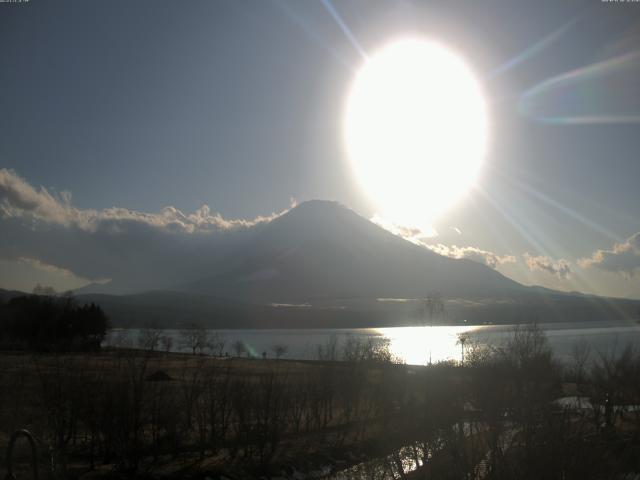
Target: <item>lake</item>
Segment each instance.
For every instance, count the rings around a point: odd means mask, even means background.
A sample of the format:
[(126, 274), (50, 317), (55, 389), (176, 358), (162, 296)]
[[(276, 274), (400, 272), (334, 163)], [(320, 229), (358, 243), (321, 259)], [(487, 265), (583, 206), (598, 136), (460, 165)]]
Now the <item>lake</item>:
[[(334, 338), (340, 345), (350, 338), (382, 343), (387, 343), (390, 351), (395, 358), (407, 364), (423, 365), (448, 360), (461, 361), (462, 347), (459, 342), (460, 334), (470, 339), (466, 344), (497, 345), (509, 338), (514, 327), (510, 325), (467, 325), (463, 326), (432, 326), (346, 329), (298, 329), (210, 330), (211, 337), (216, 333), (225, 340), (225, 351), (232, 355), (233, 349), (232, 344), (241, 340), (251, 356), (260, 357), (264, 351), (268, 357), (273, 357), (273, 346), (282, 344), (287, 350), (282, 358), (297, 359), (313, 359), (317, 357), (318, 346), (326, 345)], [(640, 347), (640, 325), (634, 323), (590, 322), (543, 324), (538, 325), (545, 333), (554, 352), (561, 361), (570, 359), (574, 346), (579, 342), (589, 345), (593, 353), (607, 355), (620, 351), (629, 344)], [(109, 346), (135, 346), (142, 330), (136, 329), (112, 329), (103, 343)], [(190, 352), (189, 348), (183, 344), (180, 330), (168, 329), (162, 331), (161, 335), (173, 337), (171, 351)]]

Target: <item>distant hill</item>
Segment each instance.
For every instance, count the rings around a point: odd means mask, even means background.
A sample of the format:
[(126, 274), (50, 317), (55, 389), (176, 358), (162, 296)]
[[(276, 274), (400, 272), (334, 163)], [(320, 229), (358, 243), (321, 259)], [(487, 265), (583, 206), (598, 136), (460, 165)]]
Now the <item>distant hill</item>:
[(0, 302), (5, 302), (15, 297), (26, 295), (26, 293), (20, 291), (0, 289)]
[[(382, 301), (378, 299), (339, 299), (320, 301), (310, 304), (260, 304), (237, 301), (184, 292), (155, 291), (141, 294), (119, 296), (109, 295), (82, 295), (77, 298), (82, 302), (94, 302), (102, 306), (115, 326), (141, 326), (151, 324), (163, 327), (177, 328), (194, 324), (204, 325), (213, 328), (358, 328), (421, 325), (429, 322), (422, 314), (422, 305), (419, 300), (397, 301)], [(509, 298), (488, 298), (472, 300), (457, 298), (445, 300), (447, 316), (442, 322), (457, 324), (481, 324), (485, 323), (510, 324), (529, 322), (546, 323), (580, 321), (633, 320), (640, 307), (640, 301), (604, 298), (544, 291), (533, 287), (526, 294)]]
[[(165, 328), (179, 328), (196, 324), (214, 328), (362, 328), (419, 325), (427, 323), (421, 312), (421, 301), (414, 299), (390, 301), (386, 299), (340, 299), (320, 301), (310, 304), (256, 304), (213, 297), (209, 295), (170, 291), (152, 291), (141, 294), (119, 295), (95, 294), (83, 294), (76, 297), (79, 303), (95, 303), (101, 306), (115, 327), (138, 327), (152, 325)], [(445, 304), (447, 316), (442, 322), (457, 324), (481, 324), (485, 323), (512, 324), (527, 322), (544, 323), (578, 321), (635, 320), (640, 310), (640, 301), (603, 298), (578, 294), (559, 293), (536, 287), (529, 287), (526, 294), (507, 298), (489, 298), (472, 300), (460, 298), (446, 299)], [(0, 289), (0, 300), (5, 301), (15, 296), (29, 295), (27, 293)]]

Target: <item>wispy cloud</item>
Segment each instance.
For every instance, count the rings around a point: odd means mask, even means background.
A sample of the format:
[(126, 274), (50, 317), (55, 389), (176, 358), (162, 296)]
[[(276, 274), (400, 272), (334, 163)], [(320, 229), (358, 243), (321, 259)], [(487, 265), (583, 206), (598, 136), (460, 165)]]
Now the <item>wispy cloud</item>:
[(0, 168), (0, 218), (28, 218), (68, 226), (74, 226), (93, 233), (103, 227), (118, 231), (118, 222), (137, 222), (174, 232), (197, 233), (245, 228), (270, 221), (285, 212), (274, 213), (267, 216), (259, 216), (251, 220), (241, 219), (227, 219), (218, 213), (212, 212), (208, 205), (204, 205), (192, 213), (184, 213), (175, 207), (167, 206), (157, 213), (148, 213), (115, 207), (102, 210), (78, 209), (72, 205), (70, 192), (51, 193), (44, 187), (36, 189), (14, 171)]
[(640, 232), (637, 232), (622, 243), (615, 243), (611, 249), (607, 250), (600, 249), (593, 253), (591, 257), (579, 259), (578, 264), (583, 268), (597, 268), (603, 271), (615, 273), (619, 274), (626, 278), (631, 278), (636, 276), (640, 271)]
[(394, 234), (399, 236), (411, 242), (419, 245), (423, 245), (425, 240), (438, 236), (437, 230), (432, 226), (428, 227), (427, 229), (401, 225), (388, 220), (377, 213), (370, 218), (370, 221)]
[(545, 271), (561, 279), (569, 279), (572, 272), (570, 264), (567, 260), (563, 259), (554, 260), (549, 257), (541, 255), (537, 256), (533, 256), (528, 253), (524, 253), (523, 258), (530, 271)]
[[(471, 246), (466, 246), (446, 245), (442, 243), (430, 243), (439, 235), (435, 228), (431, 227), (427, 230), (411, 227), (403, 226), (389, 221), (377, 214), (371, 218), (371, 221), (394, 234), (403, 238), (417, 245), (421, 246), (441, 255), (457, 259), (467, 259), (481, 263), (495, 269), (504, 264), (516, 262), (515, 256), (511, 255), (500, 255), (490, 251)], [(450, 227), (458, 236), (462, 234), (460, 229), (456, 227)]]
[(85, 278), (76, 274), (67, 268), (61, 267), (43, 262), (39, 259), (27, 257), (19, 257), (15, 260), (20, 264), (24, 264), (41, 271), (68, 278), (84, 284), (93, 283), (104, 284), (111, 280), (107, 278), (94, 278), (96, 279)]
[(37, 190), (12, 170), (0, 169), (0, 217), (16, 217), (28, 214), (35, 218), (60, 223), (65, 223), (69, 221), (75, 210), (70, 206), (71, 196), (69, 192), (63, 192), (57, 195), (51, 194), (43, 187)]
[(457, 247), (459, 246), (453, 245), (449, 246), (441, 244), (424, 245), (436, 253), (452, 258), (461, 259), (467, 259), (481, 263), (495, 269), (504, 264), (517, 262), (515, 256), (511, 255), (500, 255), (490, 251), (471, 246)]

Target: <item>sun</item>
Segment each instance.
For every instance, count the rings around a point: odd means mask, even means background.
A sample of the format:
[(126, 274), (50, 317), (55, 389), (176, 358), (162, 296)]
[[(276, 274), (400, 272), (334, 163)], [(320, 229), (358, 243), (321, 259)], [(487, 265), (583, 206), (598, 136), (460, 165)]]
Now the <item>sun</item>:
[(356, 179), (383, 218), (405, 226), (428, 227), (433, 221), (461, 198), (475, 182), (486, 153), (488, 130), (486, 106), (481, 88), (473, 73), (461, 58), (440, 44), (420, 39), (405, 39), (391, 43), (367, 59), (356, 75), (347, 100), (344, 128), (347, 151)]

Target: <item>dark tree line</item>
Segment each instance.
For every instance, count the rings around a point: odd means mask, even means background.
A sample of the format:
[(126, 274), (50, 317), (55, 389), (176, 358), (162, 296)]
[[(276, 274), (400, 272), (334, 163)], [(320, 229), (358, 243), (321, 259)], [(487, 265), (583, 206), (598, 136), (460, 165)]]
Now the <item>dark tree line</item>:
[(13, 349), (22, 348), (42, 351), (61, 350), (98, 350), (109, 326), (108, 318), (99, 306), (93, 303), (80, 305), (71, 296), (51, 296), (29, 295), (13, 298), (0, 306), (0, 343), (5, 348)]

